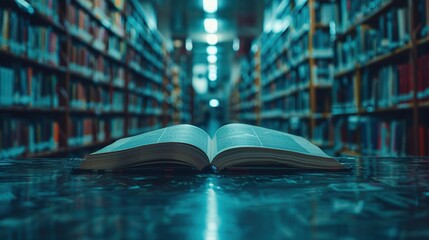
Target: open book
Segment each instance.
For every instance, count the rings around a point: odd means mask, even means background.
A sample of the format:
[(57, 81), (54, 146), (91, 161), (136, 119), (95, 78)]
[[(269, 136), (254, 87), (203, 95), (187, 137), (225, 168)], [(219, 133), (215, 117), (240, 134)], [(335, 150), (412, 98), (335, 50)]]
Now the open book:
[(236, 123), (226, 125), (218, 129), (212, 139), (206, 132), (199, 128), (191, 125), (178, 125), (157, 130), (131, 137), (121, 139), (88, 156), (81, 164), (80, 169), (107, 170), (123, 169), (133, 167), (145, 167), (149, 169), (169, 167), (192, 168), (200, 171), (207, 167), (214, 166), (217, 170), (234, 169), (275, 168), (289, 167), (301, 169), (325, 169), (330, 170), (343, 169), (342, 165), (334, 159), (325, 154), (322, 150), (308, 141), (304, 138), (281, 132), (260, 127)]

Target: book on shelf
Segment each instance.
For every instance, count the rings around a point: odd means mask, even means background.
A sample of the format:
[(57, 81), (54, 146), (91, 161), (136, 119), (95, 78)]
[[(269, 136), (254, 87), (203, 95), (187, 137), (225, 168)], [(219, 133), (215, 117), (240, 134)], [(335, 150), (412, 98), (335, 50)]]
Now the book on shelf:
[(91, 118), (87, 117), (88, 118), (76, 117), (72, 117), (72, 118), (69, 124), (70, 135), (68, 139), (68, 144), (70, 147), (86, 145), (94, 141), (94, 136), (93, 134), (95, 118)]
[(428, 36), (429, 34), (429, 0), (417, 0), (417, 12), (418, 10), (417, 18), (417, 22), (421, 23), (421, 27), (419, 37), (423, 38)]
[(419, 149), (418, 155), (421, 156), (428, 156), (429, 154), (429, 127), (426, 125), (420, 125), (418, 128)]
[(428, 99), (429, 95), (429, 54), (426, 54), (418, 58), (417, 63), (418, 67), (417, 74), (417, 95), (418, 99), (423, 100), (424, 100)]
[(379, 16), (378, 19), (378, 23), (373, 25), (360, 25), (357, 30), (360, 31), (359, 45), (361, 49), (361, 52), (359, 60), (362, 64), (373, 58), (380, 55), (387, 54), (398, 48), (403, 46), (409, 42), (410, 38), (409, 20), (408, 9), (406, 8), (393, 7), (386, 12), (386, 13)]
[(403, 156), (407, 154), (407, 144), (411, 140), (407, 134), (407, 132), (412, 132), (412, 129), (408, 126), (406, 121), (398, 119), (394, 120), (384, 120), (373, 117), (360, 117), (359, 127), (361, 142), (362, 153), (366, 155), (385, 156)]
[(356, 76), (353, 74), (348, 74), (338, 78), (338, 79), (334, 80), (332, 92), (333, 96), (332, 102), (333, 100), (332, 110), (333, 114), (340, 114), (350, 112), (357, 112), (358, 107), (357, 102), (355, 96)]
[(113, 117), (115, 118), (110, 118), (108, 122), (109, 123), (110, 131), (110, 138), (115, 139), (119, 138), (124, 137), (125, 132), (124, 131), (125, 121), (126, 119), (122, 117)]
[(356, 116), (350, 116), (346, 117), (342, 117), (334, 120), (334, 126), (335, 124), (334, 131), (334, 150), (339, 152), (345, 149), (351, 151), (358, 151), (360, 143), (358, 138), (359, 132), (359, 118)]
[(185, 124), (165, 128), (135, 136), (121, 139), (86, 157), (79, 169), (108, 170), (130, 169), (142, 167), (148, 169), (188, 168), (200, 171), (211, 166), (216, 167), (217, 170), (276, 169), (286, 168), (301, 169), (339, 170), (344, 168), (337, 160), (327, 155), (319, 148), (312, 144), (304, 138), (260, 127), (243, 124), (229, 124), (218, 129), (212, 138), (201, 129), (194, 126)]

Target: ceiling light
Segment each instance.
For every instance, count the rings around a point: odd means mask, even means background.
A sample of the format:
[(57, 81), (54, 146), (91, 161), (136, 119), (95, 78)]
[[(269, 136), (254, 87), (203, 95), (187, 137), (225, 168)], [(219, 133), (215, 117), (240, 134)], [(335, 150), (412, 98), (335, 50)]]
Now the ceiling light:
[(217, 11), (218, 5), (217, 0), (203, 0), (203, 8), (205, 12), (209, 13), (213, 13)]
[(238, 51), (240, 47), (240, 42), (238, 38), (235, 38), (233, 41), (233, 49), (234, 51)]
[(219, 106), (219, 100), (217, 99), (211, 99), (209, 102), (210, 107), (211, 107), (215, 108)]
[(207, 53), (210, 55), (216, 55), (217, 53), (217, 47), (215, 46), (211, 46), (207, 47)]
[(213, 34), (208, 34), (210, 35), (207, 35), (206, 39), (208, 44), (211, 45), (216, 45), (218, 41), (218, 39), (217, 35)]
[(216, 81), (217, 79), (217, 73), (215, 72), (209, 72), (209, 73), (208, 77), (210, 81)]
[(212, 72), (214, 71), (215, 73), (217, 70), (217, 66), (215, 64), (211, 64), (208, 66), (208, 70)]
[(211, 33), (216, 33), (218, 29), (218, 23), (217, 19), (213, 18), (208, 18), (204, 20), (204, 27), (206, 32)]
[(210, 63), (216, 63), (217, 61), (217, 56), (215, 55), (210, 55), (207, 57), (207, 61)]
[(187, 51), (191, 51), (193, 48), (193, 44), (191, 39), (189, 38), (187, 38), (186, 41), (185, 47)]

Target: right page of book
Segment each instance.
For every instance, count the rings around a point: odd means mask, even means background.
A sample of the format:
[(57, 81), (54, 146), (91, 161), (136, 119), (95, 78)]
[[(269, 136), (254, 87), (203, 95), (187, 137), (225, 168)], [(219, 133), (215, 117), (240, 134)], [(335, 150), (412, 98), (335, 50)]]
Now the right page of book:
[(329, 157), (322, 150), (305, 139), (301, 137), (273, 130), (265, 128), (242, 124), (235, 123), (233, 124), (229, 124), (222, 127), (216, 132), (213, 139), (211, 159), (219, 153), (232, 148), (245, 147), (257, 147), (277, 149), (290, 151), (308, 155), (313, 155), (323, 157)]

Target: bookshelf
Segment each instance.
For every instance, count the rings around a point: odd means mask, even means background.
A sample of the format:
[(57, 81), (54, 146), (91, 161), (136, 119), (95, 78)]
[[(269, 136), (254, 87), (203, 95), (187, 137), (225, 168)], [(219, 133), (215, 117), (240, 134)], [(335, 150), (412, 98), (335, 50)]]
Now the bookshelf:
[(263, 126), (303, 136), (311, 140), (314, 144), (326, 148), (332, 147), (333, 138), (330, 107), (333, 72), (333, 66), (332, 33), (337, 14), (335, 1), (318, 1), (314, 0), (300, 1), (286, 0), (284, 1), (274, 1), (266, 9), (265, 29), (261, 37), (261, 58), (266, 60), (261, 62), (261, 73), (262, 77), (261, 90), (262, 107), (261, 116), (261, 122)]
[(425, 93), (424, 78), (425, 70), (424, 63), (428, 48), (426, 40), (427, 36), (427, 10), (426, 6), (429, 2), (425, 0), (419, 1), (378, 0), (370, 1), (360, 4), (346, 0), (336, 1), (341, 14), (338, 23), (338, 31), (335, 42), (336, 67), (334, 77), (333, 106), (332, 111), (335, 129), (335, 149), (338, 154), (349, 155), (350, 152), (361, 155), (391, 156), (396, 155), (427, 155), (427, 138), (429, 133), (427, 129), (427, 110), (424, 103), (427, 97)]
[(148, 24), (148, 17), (138, 1), (106, 0), (77, 0), (55, 1), (38, 0), (16, 1), (7, 0), (0, 3), (0, 26), (1, 30), (0, 43), (0, 158), (15, 157), (42, 157), (68, 154), (105, 145), (125, 136), (136, 134), (172, 124), (174, 120), (169, 117), (175, 104), (170, 93), (170, 82), (174, 80), (168, 76), (170, 69), (168, 52), (164, 46), (164, 41), (158, 31)]
[[(425, 0), (411, 1), (385, 0), (354, 1), (350, 0), (274, 0), (265, 9), (264, 31), (259, 38), (261, 59), (261, 82), (260, 86), (261, 108), (259, 115), (261, 125), (306, 137), (319, 146), (332, 149), (339, 155), (371, 155), (382, 156), (427, 155), (429, 132), (427, 123), (429, 104), (429, 87), (427, 83), (429, 52), (429, 1)], [(242, 93), (247, 90), (234, 91), (231, 96), (232, 114), (239, 120), (240, 112), (244, 111), (241, 103)]]

